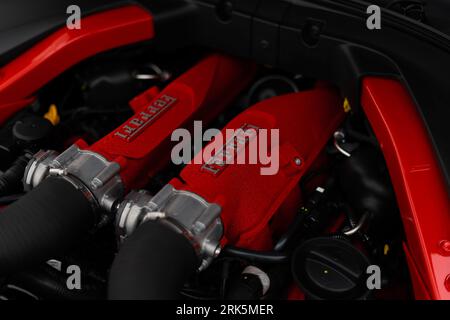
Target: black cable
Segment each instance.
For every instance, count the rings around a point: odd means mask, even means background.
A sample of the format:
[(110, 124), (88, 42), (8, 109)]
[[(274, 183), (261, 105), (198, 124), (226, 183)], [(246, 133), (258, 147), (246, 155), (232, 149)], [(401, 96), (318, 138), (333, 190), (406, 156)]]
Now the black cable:
[(282, 252), (268, 251), (263, 252), (245, 249), (232, 246), (226, 246), (221, 253), (232, 256), (240, 258), (248, 261), (262, 263), (273, 264), (280, 263), (284, 263), (288, 262), (289, 258), (288, 254)]
[(222, 276), (220, 290), (220, 295), (221, 299), (224, 299), (226, 294), (228, 281), (230, 272), (230, 262), (229, 260), (225, 260), (222, 266), (221, 275)]
[(306, 208), (299, 213), (297, 215), (286, 232), (280, 237), (274, 247), (274, 250), (278, 252), (285, 250), (287, 247), (292, 238), (294, 238), (303, 224), (304, 218), (307, 213)]

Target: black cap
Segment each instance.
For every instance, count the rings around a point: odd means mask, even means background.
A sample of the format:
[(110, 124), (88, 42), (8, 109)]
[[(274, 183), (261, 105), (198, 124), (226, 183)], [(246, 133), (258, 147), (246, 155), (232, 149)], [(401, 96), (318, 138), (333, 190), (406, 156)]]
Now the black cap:
[(363, 299), (367, 298), (369, 291), (366, 284), (367, 276), (366, 272), (367, 268), (370, 264), (366, 256), (348, 241), (330, 237), (320, 237), (311, 239), (303, 243), (294, 253), (292, 261), (292, 271), (294, 279), (309, 299), (331, 299), (336, 300), (359, 299)]
[(13, 134), (16, 139), (22, 142), (29, 143), (35, 143), (44, 140), (49, 135), (52, 130), (53, 126), (48, 120), (42, 117), (36, 116), (29, 116), (25, 118), (20, 120), (19, 120), (14, 124), (13, 129)]

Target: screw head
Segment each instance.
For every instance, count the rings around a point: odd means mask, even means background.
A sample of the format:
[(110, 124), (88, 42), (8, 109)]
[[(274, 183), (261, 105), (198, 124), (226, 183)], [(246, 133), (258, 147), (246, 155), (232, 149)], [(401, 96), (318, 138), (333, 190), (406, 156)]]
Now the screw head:
[(196, 234), (199, 234), (203, 232), (206, 228), (206, 227), (202, 222), (198, 221), (194, 224), (193, 232)]
[(300, 166), (302, 164), (302, 160), (299, 158), (295, 158), (294, 161), (295, 165)]

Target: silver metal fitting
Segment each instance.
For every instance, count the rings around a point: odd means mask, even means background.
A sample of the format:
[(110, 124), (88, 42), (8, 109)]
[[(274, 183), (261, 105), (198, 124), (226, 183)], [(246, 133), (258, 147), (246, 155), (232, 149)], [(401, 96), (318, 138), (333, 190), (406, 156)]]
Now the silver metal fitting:
[(213, 259), (219, 255), (221, 250), (220, 241), (223, 235), (223, 225), (220, 217), (221, 211), (221, 207), (216, 204), (209, 203), (199, 196), (190, 192), (176, 190), (172, 185), (167, 185), (153, 197), (146, 191), (132, 191), (121, 204), (118, 209), (117, 220), (116, 224), (120, 241), (122, 241), (133, 233), (139, 225), (149, 220), (158, 220), (184, 235), (192, 244), (201, 262), (199, 270), (203, 270), (211, 263)]
[(262, 292), (264, 296), (268, 291), (270, 289), (271, 283), (270, 276), (269, 278), (268, 274), (259, 268), (255, 266), (249, 265), (244, 269), (242, 273), (243, 275), (247, 274), (254, 275), (258, 277), (261, 283), (262, 287)]
[(112, 211), (116, 202), (124, 196), (124, 187), (119, 174), (120, 168), (119, 164), (107, 160), (99, 154), (89, 151), (79, 149), (75, 144), (62, 153), (58, 155), (56, 151), (39, 151), (32, 159), (25, 170), (24, 181), (25, 190), (29, 191), (37, 186), (46, 178), (50, 176), (59, 176), (69, 181), (77, 188), (83, 191), (87, 197), (94, 205), (102, 208), (108, 211)]
[(343, 131), (336, 131), (333, 136), (334, 138), (334, 147), (342, 154), (347, 157), (351, 157), (351, 154), (346, 150), (342, 147), (342, 145), (345, 141), (346, 136), (345, 135)]

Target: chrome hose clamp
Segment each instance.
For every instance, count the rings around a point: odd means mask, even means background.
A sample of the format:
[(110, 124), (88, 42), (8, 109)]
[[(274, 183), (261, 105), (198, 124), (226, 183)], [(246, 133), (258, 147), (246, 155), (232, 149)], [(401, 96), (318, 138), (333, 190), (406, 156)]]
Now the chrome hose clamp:
[(139, 225), (149, 220), (158, 220), (184, 236), (191, 242), (199, 258), (200, 264), (199, 271), (203, 270), (209, 266), (213, 259), (219, 255), (221, 250), (220, 241), (222, 238), (224, 230), (220, 216), (221, 212), (221, 207), (216, 204), (209, 203), (199, 196), (191, 192), (176, 190), (172, 185), (167, 185), (153, 197), (147, 191), (134, 191), (130, 193), (118, 208), (116, 226), (119, 237), (119, 241), (123, 241), (126, 237), (131, 235)]
[(36, 154), (29, 163), (25, 171), (24, 178), (24, 188), (28, 191), (34, 188), (49, 176), (60, 176), (71, 183), (84, 194), (92, 203), (96, 207), (105, 209), (110, 212), (115, 208), (115, 204), (124, 196), (124, 187), (119, 174), (120, 169), (120, 165), (114, 162), (109, 161), (99, 154), (90, 151), (82, 150), (77, 145), (73, 145), (61, 154), (54, 151), (41, 151)]

